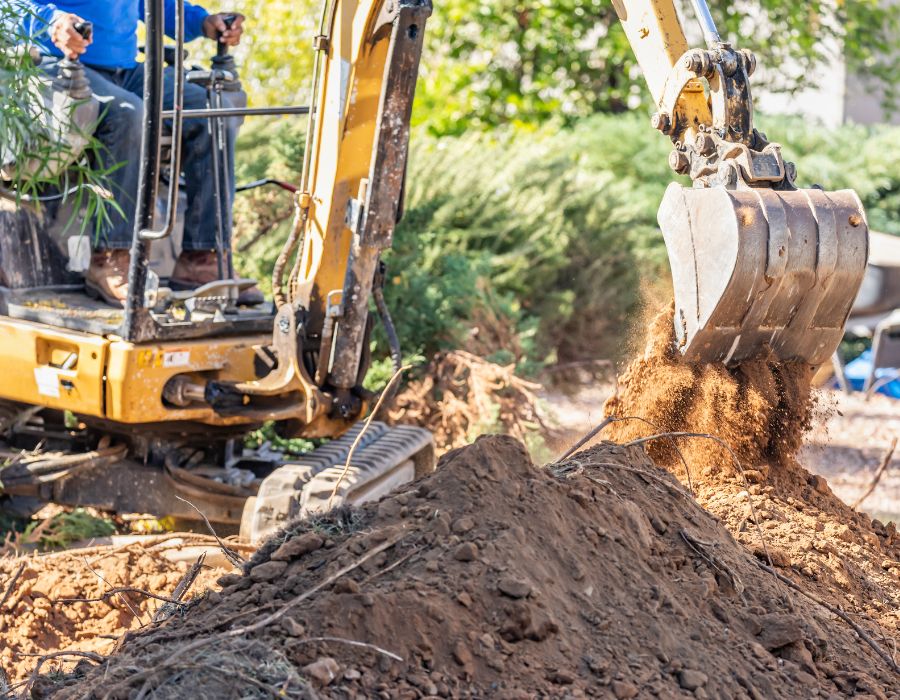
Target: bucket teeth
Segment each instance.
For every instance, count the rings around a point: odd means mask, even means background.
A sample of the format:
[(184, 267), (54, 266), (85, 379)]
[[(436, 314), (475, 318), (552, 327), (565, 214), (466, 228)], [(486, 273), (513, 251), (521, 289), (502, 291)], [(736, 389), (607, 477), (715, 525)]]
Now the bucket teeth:
[(672, 183), (668, 188), (657, 216), (669, 254), (676, 302), (675, 329), (679, 347), (687, 360), (733, 364), (760, 357), (818, 365), (828, 361), (842, 339), (844, 326), (863, 277), (868, 255), (868, 230), (861, 202), (853, 190), (826, 192), (817, 189), (780, 191), (764, 188), (729, 190), (719, 187), (703, 189), (688, 188)]

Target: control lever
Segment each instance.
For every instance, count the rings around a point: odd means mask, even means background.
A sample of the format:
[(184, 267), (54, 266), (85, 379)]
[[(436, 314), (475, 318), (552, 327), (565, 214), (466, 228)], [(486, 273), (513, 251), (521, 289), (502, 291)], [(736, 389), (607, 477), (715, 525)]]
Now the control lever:
[[(76, 100), (87, 100), (93, 95), (79, 58), (72, 59), (64, 58), (59, 64), (59, 69), (55, 84), (58, 89), (68, 93), (70, 97)], [(80, 21), (75, 24), (74, 29), (87, 41), (91, 41), (93, 34), (93, 23), (88, 21)]]
[(79, 21), (74, 26), (75, 31), (81, 35), (86, 41), (91, 41), (93, 33), (93, 23), (89, 21)]
[[(217, 57), (226, 57), (229, 53), (230, 47), (226, 44), (222, 43), (220, 40), (223, 34), (222, 32), (217, 32)], [(223, 16), (223, 20), (228, 30), (231, 29), (238, 16), (237, 14), (228, 14)]]

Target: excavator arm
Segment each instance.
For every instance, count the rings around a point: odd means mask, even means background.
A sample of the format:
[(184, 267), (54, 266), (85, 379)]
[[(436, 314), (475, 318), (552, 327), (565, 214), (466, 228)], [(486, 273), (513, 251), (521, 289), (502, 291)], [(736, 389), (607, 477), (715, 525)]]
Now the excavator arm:
[(756, 358), (821, 364), (828, 361), (842, 338), (843, 329), (864, 274), (868, 251), (868, 230), (861, 202), (854, 191), (825, 192), (818, 188), (797, 189), (795, 166), (782, 158), (781, 147), (754, 128), (750, 78), (757, 64), (751, 52), (737, 49), (721, 39), (705, 0), (691, 0), (706, 42), (706, 48), (689, 48), (673, 0), (612, 0), (657, 107), (650, 124), (673, 142), (668, 164), (677, 174), (690, 176), (692, 186), (669, 185), (657, 217), (668, 249), (675, 296), (675, 334), (679, 349), (688, 360), (732, 364)]
[(395, 226), (399, 219), (408, 151), (410, 119), (426, 20), (431, 13), (431, 0), (334, 0), (324, 8), (320, 33), (315, 39), (316, 57), (313, 92), (302, 179), (297, 198), (294, 227), (275, 265), (272, 284), (277, 309), (272, 346), (277, 363), (273, 370), (259, 381), (208, 383), (205, 398), (220, 413), (276, 420), (283, 435), (331, 438), (349, 429), (367, 410), (371, 396), (361, 387), (367, 368), (368, 342), (371, 325), (369, 303), (383, 251), (390, 247)]

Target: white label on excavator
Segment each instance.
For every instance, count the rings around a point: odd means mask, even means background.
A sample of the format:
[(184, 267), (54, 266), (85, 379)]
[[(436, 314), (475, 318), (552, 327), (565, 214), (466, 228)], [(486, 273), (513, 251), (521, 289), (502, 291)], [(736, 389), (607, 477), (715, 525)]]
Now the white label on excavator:
[(171, 368), (172, 367), (184, 367), (190, 364), (190, 351), (170, 351), (163, 354), (163, 367)]
[(53, 367), (35, 367), (34, 372), (38, 393), (44, 396), (55, 398), (60, 398), (59, 380), (59, 376), (57, 372)]
[(91, 254), (91, 241), (89, 236), (84, 234), (76, 236), (70, 236), (67, 240), (68, 253), (69, 261), (68, 259), (67, 269), (72, 272), (84, 272), (88, 270), (90, 264)]
[(351, 64), (346, 59), (341, 59), (339, 65), (339, 69), (335, 72), (332, 67), (329, 77), (331, 84), (327, 93), (330, 109), (337, 108), (338, 114), (338, 120), (343, 119), (346, 107)]
[(340, 93), (341, 97), (340, 106), (340, 115), (342, 119), (345, 113), (348, 94), (348, 85), (350, 74), (350, 62), (342, 59), (340, 67)]

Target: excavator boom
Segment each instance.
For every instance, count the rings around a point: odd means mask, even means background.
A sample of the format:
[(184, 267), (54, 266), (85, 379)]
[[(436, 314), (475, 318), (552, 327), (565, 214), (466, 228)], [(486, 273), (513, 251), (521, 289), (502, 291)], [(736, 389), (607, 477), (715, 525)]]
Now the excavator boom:
[(823, 364), (833, 354), (843, 335), (843, 329), (864, 274), (868, 252), (868, 230), (862, 204), (854, 191), (825, 192), (820, 189), (797, 189), (795, 167), (782, 159), (780, 146), (755, 129), (749, 81), (757, 62), (748, 50), (737, 50), (720, 38), (705, 0), (692, 0), (706, 43), (706, 49), (690, 49), (672, 0), (612, 0), (644, 75), (657, 109), (650, 123), (674, 142), (668, 163), (677, 174), (690, 176), (692, 187), (670, 183), (657, 216), (669, 255), (675, 298), (675, 333), (679, 349), (689, 361), (736, 363), (755, 358)]

